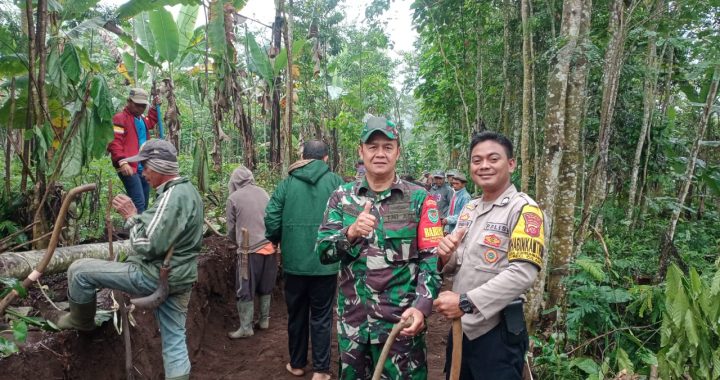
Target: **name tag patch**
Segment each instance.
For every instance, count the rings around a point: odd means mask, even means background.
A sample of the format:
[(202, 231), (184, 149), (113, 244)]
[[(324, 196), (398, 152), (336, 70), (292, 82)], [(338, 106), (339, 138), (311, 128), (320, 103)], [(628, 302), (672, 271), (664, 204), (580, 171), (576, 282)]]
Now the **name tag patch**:
[(506, 234), (510, 233), (507, 225), (503, 223), (487, 222), (485, 228), (485, 230), (498, 232)]

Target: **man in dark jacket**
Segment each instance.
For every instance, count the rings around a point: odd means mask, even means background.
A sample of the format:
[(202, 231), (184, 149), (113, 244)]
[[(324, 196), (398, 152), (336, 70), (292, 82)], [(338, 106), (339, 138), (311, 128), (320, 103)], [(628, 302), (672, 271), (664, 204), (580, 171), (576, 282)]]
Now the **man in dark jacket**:
[(337, 285), (336, 280), (338, 265), (322, 265), (314, 252), (315, 238), (330, 194), (343, 183), (341, 178), (327, 167), (328, 152), (327, 145), (320, 141), (308, 141), (303, 146), (303, 159), (292, 164), (289, 169), (289, 175), (278, 186), (272, 196), (265, 212), (266, 237), (275, 244), (280, 243), (285, 277), (285, 296), (288, 312), (288, 329), (290, 361), (285, 368), (295, 376), (303, 376), (307, 362), (308, 334), (312, 340), (313, 380), (329, 380), (331, 335), (332, 331), (332, 307)]
[[(273, 245), (265, 238), (264, 215), (269, 198), (267, 192), (255, 184), (252, 172), (242, 165), (233, 171), (228, 186), (230, 194), (227, 201), (226, 212), (228, 237), (237, 247), (236, 286), (237, 309), (239, 314), (240, 326), (236, 331), (229, 332), (228, 336), (232, 339), (251, 337), (254, 333), (253, 328), (254, 298), (255, 294), (259, 294), (260, 315), (258, 326), (261, 330), (269, 329), (269, 315), (272, 291), (274, 287), (277, 273), (277, 262)], [(248, 247), (243, 247), (243, 228), (247, 229), (248, 235)]]
[[(108, 145), (107, 149), (111, 156), (112, 164), (116, 169), (128, 195), (132, 200), (138, 213), (142, 213), (147, 208), (149, 201), (149, 184), (142, 175), (143, 163), (129, 162), (127, 158), (138, 154), (140, 148), (150, 137), (149, 130), (155, 126), (158, 120), (156, 107), (152, 106), (146, 118), (143, 114), (149, 103), (149, 97), (147, 92), (140, 88), (131, 88), (126, 106), (122, 111), (114, 115), (112, 120), (114, 133), (114, 138)], [(159, 104), (160, 100), (158, 96), (154, 100), (153, 105)]]

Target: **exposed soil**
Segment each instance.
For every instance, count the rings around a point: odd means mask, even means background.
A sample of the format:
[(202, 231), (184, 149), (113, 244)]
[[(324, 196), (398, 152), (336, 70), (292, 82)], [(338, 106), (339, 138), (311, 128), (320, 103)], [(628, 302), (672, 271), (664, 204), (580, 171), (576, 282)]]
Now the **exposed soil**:
[[(233, 256), (220, 238), (210, 238), (205, 241), (206, 252), (199, 259), (199, 279), (193, 290), (187, 318), (188, 344), (192, 365), (192, 379), (311, 379), (312, 369), (309, 363), (305, 377), (295, 377), (286, 372), (285, 365), (289, 359), (287, 348), (287, 313), (281, 289), (277, 286), (273, 294), (270, 329), (263, 331), (255, 330), (255, 335), (249, 339), (235, 340), (228, 339), (225, 333), (236, 329), (238, 325), (234, 294)], [(109, 321), (89, 334), (70, 331), (54, 333), (30, 331), (20, 353), (0, 360), (0, 379), (125, 379), (123, 340)], [(133, 313), (138, 325), (132, 328), (132, 348), (136, 379), (164, 379), (159, 332), (152, 313), (137, 311)], [(451, 324), (442, 317), (434, 313), (428, 320), (428, 340), (429, 380), (444, 379), (442, 368), (445, 356), (445, 338)], [(60, 276), (42, 282), (49, 285), (60, 301), (65, 297), (66, 281)], [(34, 289), (26, 302), (37, 307), (46, 307), (44, 297)], [(333, 338), (332, 359), (333, 379), (337, 373), (337, 342)], [(111, 304), (105, 291), (98, 296), (104, 303)]]

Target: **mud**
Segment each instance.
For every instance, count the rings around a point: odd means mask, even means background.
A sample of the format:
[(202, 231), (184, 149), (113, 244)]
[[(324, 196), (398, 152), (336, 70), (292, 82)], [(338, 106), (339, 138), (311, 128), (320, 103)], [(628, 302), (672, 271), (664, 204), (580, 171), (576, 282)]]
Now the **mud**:
[[(193, 290), (187, 318), (188, 344), (192, 365), (192, 379), (309, 379), (313, 376), (310, 363), (304, 377), (291, 376), (284, 368), (289, 359), (287, 348), (287, 316), (281, 288), (277, 286), (273, 294), (270, 329), (263, 331), (256, 330), (253, 337), (241, 340), (230, 340), (226, 335), (228, 331), (236, 330), (238, 324), (234, 298), (233, 256), (220, 238), (210, 238), (205, 241), (205, 251), (199, 261), (199, 279)], [(30, 331), (20, 353), (0, 360), (0, 379), (126, 379), (124, 364), (125, 356), (122, 336), (117, 334), (111, 322), (107, 322), (89, 334), (70, 331), (54, 333)], [(131, 329), (134, 372), (134, 379), (163, 379), (160, 336), (152, 313), (137, 311), (133, 314), (138, 324)], [(445, 354), (445, 340), (450, 324), (441, 316), (434, 314), (428, 320), (428, 340), (429, 380), (444, 379), (442, 371)], [(46, 280), (58, 300), (65, 298), (66, 282), (60, 277)], [(36, 307), (46, 307), (44, 297), (34, 289), (26, 302)], [(337, 343), (333, 339), (332, 358), (333, 378), (337, 378)], [(106, 291), (98, 296), (107, 304), (111, 304)]]

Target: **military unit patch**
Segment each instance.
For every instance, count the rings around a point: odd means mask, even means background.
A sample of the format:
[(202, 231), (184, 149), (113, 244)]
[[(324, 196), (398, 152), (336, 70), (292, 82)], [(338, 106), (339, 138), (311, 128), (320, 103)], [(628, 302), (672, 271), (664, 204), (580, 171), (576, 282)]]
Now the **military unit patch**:
[(536, 265), (541, 269), (543, 260), (542, 261), (544, 245), (539, 240), (541, 239), (525, 238), (511, 238), (510, 248), (508, 254), (508, 261), (524, 261), (532, 263)]
[(460, 215), (459, 220), (460, 221), (466, 221), (470, 219), (470, 215), (466, 213), (464, 213)]
[(521, 211), (521, 216), (518, 221), (512, 232), (511, 237), (510, 247), (508, 251), (508, 261), (525, 261), (536, 265), (542, 269), (544, 246), (544, 231), (543, 214), (537, 206), (525, 205)]
[(439, 213), (437, 209), (435, 208), (431, 208), (427, 210), (427, 215), (429, 219), (432, 223), (437, 223), (439, 219)]
[(469, 203), (464, 207), (468, 210), (473, 210), (478, 206), (474, 203)]
[(496, 262), (499, 258), (499, 256), (495, 250), (489, 249), (484, 253), (484, 257), (485, 261), (489, 264), (492, 264)]
[(540, 228), (541, 230), (543, 220), (541, 216), (533, 212), (527, 212), (522, 214), (522, 216), (525, 222), (525, 227), (524, 231), (531, 237), (538, 237), (540, 233)]
[(483, 241), (483, 244), (493, 247), (497, 248), (501, 246), (502, 241), (497, 235), (491, 234), (486, 236), (485, 237)]

